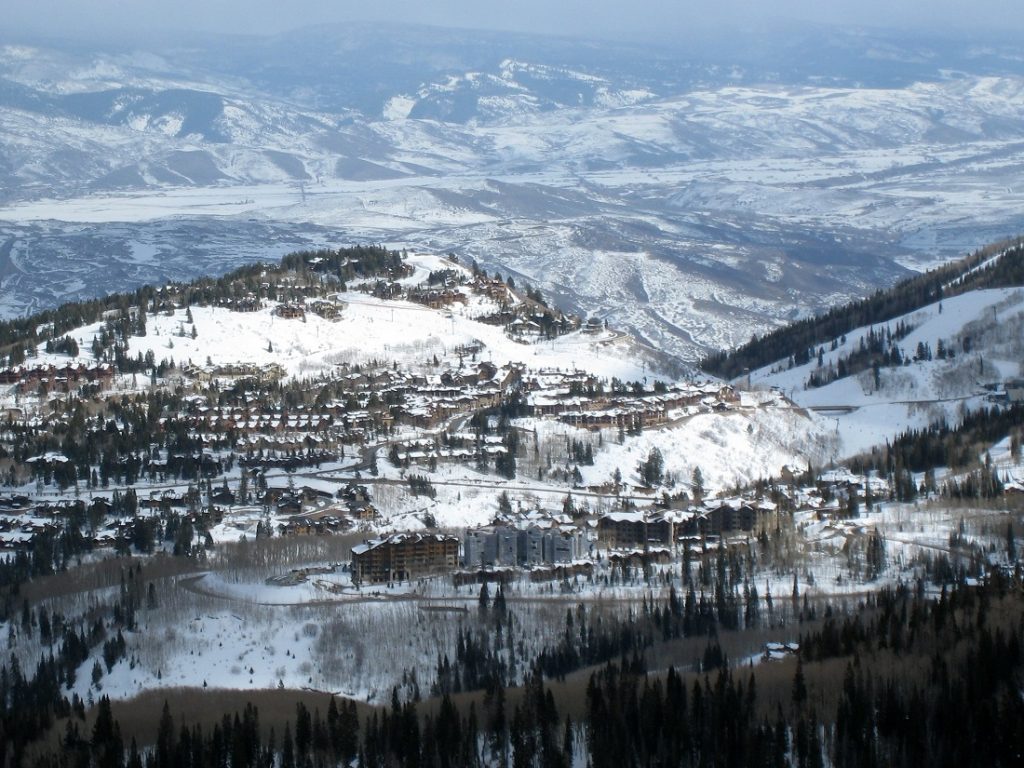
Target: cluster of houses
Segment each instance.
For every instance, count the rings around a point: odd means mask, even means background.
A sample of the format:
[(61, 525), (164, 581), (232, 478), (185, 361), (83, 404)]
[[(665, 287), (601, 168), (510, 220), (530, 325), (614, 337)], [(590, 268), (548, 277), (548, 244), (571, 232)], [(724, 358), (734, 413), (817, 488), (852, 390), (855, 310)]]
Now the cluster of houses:
[(435, 309), (442, 309), (456, 303), (466, 304), (467, 300), (465, 294), (453, 288), (432, 288), (414, 288), (407, 291), (406, 298), (410, 301)]
[(301, 408), (285, 411), (279, 408), (209, 407), (204, 402), (191, 408), (186, 418), (197, 433), (204, 435), (204, 444), (218, 444), (217, 436), (231, 434), (235, 449), (249, 456), (258, 452), (279, 453), (304, 452), (333, 453), (346, 439), (347, 431), (340, 419), (330, 412)]
[(500, 435), (485, 435), (479, 437), (473, 434), (456, 434), (449, 437), (447, 446), (442, 442), (428, 439), (399, 441), (392, 444), (389, 457), (393, 464), (404, 467), (415, 466), (434, 466), (444, 463), (460, 463), (467, 464), (475, 462), (483, 453), (491, 463), (497, 457), (509, 452)]
[(405, 421), (415, 426), (426, 428), (434, 427), (455, 415), (474, 412), (478, 410), (495, 407), (500, 404), (504, 390), (501, 382), (490, 382), (480, 385), (472, 385), (454, 380), (446, 384), (437, 377), (430, 377), (427, 382), (407, 393), (400, 412)]
[(234, 363), (200, 366), (191, 363), (182, 367), (182, 373), (187, 377), (203, 383), (217, 380), (235, 382), (241, 380), (250, 380), (258, 384), (268, 384), (280, 381), (287, 375), (287, 371), (279, 364), (258, 365), (245, 363)]
[(44, 518), (53, 516), (41, 514), (33, 504), (29, 496), (22, 494), (0, 495), (0, 549), (10, 550), (29, 546), (33, 538), (39, 533), (58, 530), (57, 525)]
[[(346, 387), (355, 397), (372, 399), (387, 406), (378, 405), (375, 419), (392, 423), (399, 421), (421, 428), (431, 428), (456, 415), (494, 407), (500, 404), (503, 396), (518, 382), (521, 372), (520, 366), (507, 365), (499, 368), (487, 361), (457, 369), (447, 369), (432, 373), (386, 370), (371, 373), (348, 373), (342, 378)], [(353, 414), (341, 403), (330, 403), (320, 408), (321, 412), (337, 412), (352, 420)]]
[(673, 411), (699, 406), (711, 410), (724, 410), (738, 403), (740, 397), (730, 385), (717, 383), (665, 386), (650, 390), (642, 389), (625, 392), (607, 392), (600, 381), (591, 375), (582, 372), (540, 371), (525, 378), (523, 383), (528, 405), (534, 415), (552, 417), (576, 427), (591, 429), (614, 428), (633, 429), (665, 423), (670, 419)]
[(335, 492), (336, 485), (332, 482), (307, 479), (300, 485), (294, 486), (269, 484), (260, 500), (266, 507), (273, 507), (278, 515), (288, 515), (297, 526), (288, 528), (287, 532), (303, 533), (324, 532), (317, 527), (317, 531), (303, 530), (310, 527), (304, 521), (319, 521), (333, 516), (341, 519), (346, 527), (356, 521), (371, 521), (378, 516), (367, 487), (351, 481)]
[[(287, 410), (263, 403), (257, 395), (247, 407), (226, 407), (207, 405), (204, 395), (196, 395), (184, 418), (213, 445), (217, 443), (216, 435), (231, 434), (233, 446), (249, 455), (256, 452), (283, 453), (294, 451), (334, 451), (340, 444), (364, 444), (372, 431), (387, 431), (398, 422), (422, 428), (435, 427), (455, 415), (496, 407), (504, 396), (519, 380), (522, 368), (509, 365), (499, 368), (487, 361), (457, 370), (448, 369), (433, 373), (425, 373), (384, 369), (367, 372), (341, 368), (338, 379), (343, 397), (312, 406), (301, 406)], [(185, 372), (200, 381), (211, 379), (215, 371), (193, 368)], [(217, 372), (243, 378), (250, 373), (244, 365), (236, 370)]]
[(218, 300), (217, 305), (236, 312), (247, 313), (256, 312), (262, 309), (264, 305), (262, 301), (255, 293), (250, 292), (239, 298), (227, 297)]

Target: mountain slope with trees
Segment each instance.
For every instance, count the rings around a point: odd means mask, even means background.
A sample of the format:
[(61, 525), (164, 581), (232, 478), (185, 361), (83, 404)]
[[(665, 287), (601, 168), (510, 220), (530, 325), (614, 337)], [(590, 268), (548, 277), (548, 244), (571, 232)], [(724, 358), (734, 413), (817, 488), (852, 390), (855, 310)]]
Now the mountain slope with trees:
[(747, 343), (733, 350), (720, 352), (707, 356), (700, 365), (704, 371), (725, 379), (734, 379), (746, 373), (782, 360), (789, 360), (795, 365), (806, 364), (815, 356), (820, 345), (829, 344), (858, 328), (886, 322), (943, 299), (982, 289), (1024, 285), (1024, 244), (1020, 239), (985, 247), (962, 259), (908, 279), (891, 288), (879, 291), (868, 297), (831, 310), (822, 315), (798, 321), (759, 337), (755, 336)]

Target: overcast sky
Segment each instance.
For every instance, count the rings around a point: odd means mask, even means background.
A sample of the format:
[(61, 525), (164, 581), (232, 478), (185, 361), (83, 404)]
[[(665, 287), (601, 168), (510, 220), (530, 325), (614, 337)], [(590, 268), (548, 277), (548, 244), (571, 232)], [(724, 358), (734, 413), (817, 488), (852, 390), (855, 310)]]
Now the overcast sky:
[(916, 28), (954, 32), (983, 28), (1024, 31), (1024, 0), (505, 0), (299, 0), (2, 0), (2, 29), (10, 33), (29, 32), (93, 36), (130, 31), (175, 29), (256, 33), (271, 33), (311, 24), (360, 20), (404, 21), (437, 25), (635, 39), (662, 38), (698, 26), (726, 27), (739, 21), (748, 24), (772, 17), (883, 27)]

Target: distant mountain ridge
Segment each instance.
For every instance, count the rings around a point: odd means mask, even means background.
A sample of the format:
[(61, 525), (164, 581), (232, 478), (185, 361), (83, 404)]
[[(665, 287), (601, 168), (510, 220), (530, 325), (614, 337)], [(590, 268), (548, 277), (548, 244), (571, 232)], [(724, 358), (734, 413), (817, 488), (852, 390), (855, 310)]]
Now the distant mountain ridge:
[(299, 31), (275, 37), (201, 37), (92, 47), (44, 41), (8, 41), (0, 47), (0, 312), (7, 317), (144, 283), (222, 273), (249, 260), (278, 258), (288, 250), (347, 242), (388, 243), (435, 252), (453, 252), (542, 287), (570, 311), (605, 318), (688, 362), (789, 321), (819, 312), (1024, 227), (1017, 193), (1024, 156), (1024, 65), (1009, 46), (810, 27), (772, 36), (774, 49), (754, 32), (723, 45), (714, 39), (682, 41), (674, 47), (389, 25), (354, 25)]

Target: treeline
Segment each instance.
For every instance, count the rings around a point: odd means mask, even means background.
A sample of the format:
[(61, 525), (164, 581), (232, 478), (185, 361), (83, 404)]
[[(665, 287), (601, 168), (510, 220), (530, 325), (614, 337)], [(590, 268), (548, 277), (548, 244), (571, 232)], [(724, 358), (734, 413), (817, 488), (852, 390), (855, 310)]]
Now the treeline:
[[(710, 354), (701, 363), (702, 370), (725, 379), (731, 379), (779, 360), (792, 359), (796, 365), (805, 364), (814, 358), (819, 347), (860, 327), (880, 324), (947, 297), (978, 289), (1024, 285), (1024, 244), (1019, 241), (1010, 246), (993, 246), (979, 251), (963, 259), (910, 278), (889, 289), (876, 291), (872, 296), (830, 310), (819, 316), (798, 321), (760, 337), (755, 335), (750, 341), (734, 350)], [(984, 268), (977, 267), (998, 252), (997, 248), (1005, 248), (1004, 253)]]
[[(812, 387), (824, 386), (833, 381), (853, 375), (870, 368), (875, 371), (875, 387), (879, 387), (878, 372), (881, 367), (896, 367), (908, 362), (897, 343), (911, 332), (912, 327), (900, 321), (894, 331), (887, 326), (883, 329), (870, 328), (854, 350), (847, 355), (838, 357), (834, 364), (830, 361), (828, 366), (824, 365), (824, 347), (819, 347), (817, 355), (819, 366), (809, 374), (807, 386)], [(921, 342), (914, 359), (931, 359), (931, 354)], [(838, 348), (837, 340), (832, 341), (832, 350)]]
[(282, 768), (300, 768), (304, 766), (348, 765), (358, 754), (358, 721), (354, 702), (330, 699), (325, 718), (317, 708), (311, 713), (301, 702), (297, 703), (294, 724), (288, 722), (279, 738), (271, 727), (269, 737), (264, 736), (258, 709), (250, 703), (233, 715), (225, 714), (220, 721), (207, 728), (198, 724), (177, 726), (166, 702), (158, 724), (156, 744), (141, 750), (134, 738), (126, 745), (118, 722), (114, 719), (108, 697), (102, 696), (98, 704), (95, 721), (90, 733), (83, 734), (79, 721), (70, 720), (62, 740), (63, 755), (40, 757), (34, 764), (43, 768), (90, 768), (214, 768), (221, 765), (242, 768), (265, 768), (276, 765)]
[[(994, 604), (1013, 601), (1015, 620), (1020, 618), (1020, 592), (1009, 593), (1010, 582), (1000, 581), (975, 591), (961, 587), (933, 602), (901, 592), (879, 596), (879, 607), (865, 607), (862, 614), (880, 610), (884, 617), (866, 630), (861, 616), (804, 638), (788, 695), (773, 708), (762, 703), (755, 674), (723, 670), (688, 684), (672, 669), (662, 677), (641, 676), (613, 666), (592, 675), (587, 691), (587, 756), (593, 766), (686, 765), (851, 766), (1017, 766), (1024, 743), (1024, 702), (1019, 695), (1022, 667), (1020, 627), (1014, 620), (1004, 629)], [(831, 684), (827, 667), (813, 664), (811, 660), (830, 657), (848, 658), (836, 704), (822, 692)]]
[(1011, 441), (1019, 454), (1020, 432), (1024, 424), (1024, 406), (1015, 404), (1009, 407), (983, 407), (965, 414), (961, 423), (952, 428), (944, 419), (925, 429), (912, 429), (898, 435), (894, 440), (852, 459), (850, 463), (851, 471), (860, 475), (872, 470), (895, 479), (895, 494), (899, 500), (912, 500), (918, 489), (912, 478), (907, 479), (909, 473), (926, 473), (925, 491), (941, 490), (934, 485), (934, 469), (941, 467), (959, 470), (975, 467), (980, 474), (971, 482), (972, 494), (965, 494), (958, 483), (946, 483), (946, 492), (955, 497), (970, 495), (992, 497), (1002, 492), (1002, 484), (991, 466), (978, 467), (978, 458), (990, 445), (1009, 436), (1015, 438)]
[(295, 272), (311, 271), (323, 275), (332, 275), (343, 284), (353, 279), (374, 277), (383, 275), (395, 279), (405, 274), (405, 252), (391, 251), (382, 246), (376, 245), (367, 246), (361, 245), (343, 248), (296, 252), (283, 257), (281, 264), (282, 269)]

